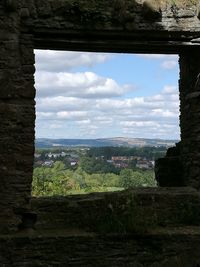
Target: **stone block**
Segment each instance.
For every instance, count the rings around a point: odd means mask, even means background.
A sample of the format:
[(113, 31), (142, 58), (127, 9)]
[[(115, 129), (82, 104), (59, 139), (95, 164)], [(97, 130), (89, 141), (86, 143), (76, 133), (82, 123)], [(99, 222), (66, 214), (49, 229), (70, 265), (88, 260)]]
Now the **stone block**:
[(23, 19), (30, 17), (30, 13), (28, 8), (21, 8), (20, 13), (21, 18), (25, 18)]
[(200, 18), (200, 0), (197, 5), (197, 16), (199, 20)]
[(143, 8), (142, 10), (144, 18), (151, 21), (159, 20), (162, 16), (162, 15), (159, 3), (158, 1), (150, 0), (145, 0), (143, 3)]
[(185, 181), (184, 183), (183, 177), (181, 161), (180, 157), (167, 157), (163, 158), (156, 160), (155, 167), (155, 171), (156, 179), (158, 183), (159, 186), (164, 187), (174, 187), (185, 186)]

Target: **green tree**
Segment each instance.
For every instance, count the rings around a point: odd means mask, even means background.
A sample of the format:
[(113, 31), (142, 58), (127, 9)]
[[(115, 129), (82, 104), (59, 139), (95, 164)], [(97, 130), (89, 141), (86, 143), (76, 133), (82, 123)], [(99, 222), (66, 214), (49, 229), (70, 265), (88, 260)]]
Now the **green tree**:
[(134, 171), (130, 169), (123, 169), (120, 173), (120, 178), (119, 185), (127, 189), (128, 188), (132, 187), (151, 186), (156, 186), (153, 171), (151, 172), (146, 172)]

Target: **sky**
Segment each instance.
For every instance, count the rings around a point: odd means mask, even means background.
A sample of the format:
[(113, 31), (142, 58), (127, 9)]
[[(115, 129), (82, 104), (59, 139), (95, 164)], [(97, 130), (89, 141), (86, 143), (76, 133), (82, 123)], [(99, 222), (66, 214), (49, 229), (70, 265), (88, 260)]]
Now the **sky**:
[(91, 138), (128, 137), (139, 138), (180, 139), (179, 118), (179, 107), (178, 84), (179, 74), (178, 55), (121, 54), (60, 51), (40, 50), (35, 50), (36, 68), (35, 78), (36, 96), (36, 138), (82, 138), (80, 139)]

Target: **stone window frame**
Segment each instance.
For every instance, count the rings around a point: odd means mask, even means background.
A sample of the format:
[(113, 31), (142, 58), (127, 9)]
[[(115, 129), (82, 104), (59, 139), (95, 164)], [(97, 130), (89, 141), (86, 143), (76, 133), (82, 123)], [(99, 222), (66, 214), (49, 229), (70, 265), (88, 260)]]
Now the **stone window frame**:
[(62, 1), (54, 1), (50, 0), (44, 1), (33, 0), (29, 1), (19, 0), (10, 0), (0, 2), (0, 16), (1, 20), (0, 35), (0, 82), (1, 89), (0, 102), (1, 126), (0, 131), (1, 141), (0, 168), (1, 176), (0, 185), (1, 198), (0, 231), (16, 229), (22, 220), (22, 216), (30, 207), (31, 189), (34, 153), (35, 90), (34, 85), (34, 49), (45, 49), (100, 52), (153, 53), (161, 53), (179, 54), (180, 72), (179, 88), (180, 96), (180, 112), (181, 140), (179, 160), (183, 169), (182, 184), (200, 190), (200, 164), (199, 143), (200, 129), (198, 125), (200, 124), (199, 97), (200, 85), (199, 81), (200, 65), (200, 15), (199, 6), (193, 6), (177, 8), (170, 6), (163, 9), (155, 7), (147, 6), (142, 1), (128, 0), (123, 1), (119, 0), (114, 1), (109, 7), (107, 0), (95, 1), (89, 6), (87, 1), (80, 0), (80, 5), (75, 1), (68, 0)]

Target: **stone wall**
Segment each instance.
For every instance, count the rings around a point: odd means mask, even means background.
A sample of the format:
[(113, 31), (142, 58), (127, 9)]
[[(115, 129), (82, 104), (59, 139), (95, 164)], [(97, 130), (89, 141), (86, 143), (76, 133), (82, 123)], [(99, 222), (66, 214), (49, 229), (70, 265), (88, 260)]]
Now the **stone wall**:
[(0, 256), (0, 264), (4, 267), (59, 267), (77, 267), (81, 266), (88, 267), (152, 267), (198, 267), (200, 263), (200, 253), (199, 242), (200, 238), (198, 230), (192, 230), (188, 229), (185, 231), (169, 230), (165, 232), (156, 232), (144, 235), (143, 234), (137, 235), (118, 234), (104, 235), (90, 234), (82, 232), (63, 232), (60, 234), (51, 232), (40, 234), (37, 236), (28, 235), (14, 236), (7, 238), (0, 238), (0, 249), (2, 253)]
[(63, 196), (50, 198), (49, 197), (33, 198), (31, 201), (31, 208), (37, 215), (37, 221), (34, 226), (35, 232), (52, 231), (59, 230), (60, 232), (68, 230), (79, 230), (90, 233), (107, 234), (131, 233), (136, 234), (148, 233), (153, 230), (158, 229), (165, 231), (168, 228), (200, 226), (200, 193), (194, 189), (184, 187), (182, 188), (139, 188), (126, 190), (121, 192), (95, 193), (87, 195), (82, 195), (62, 197)]
[[(0, 204), (2, 217), (0, 228), (17, 229), (22, 217), (22, 213), (27, 212), (31, 191), (31, 185), (34, 147), (34, 123), (35, 119), (34, 100), (35, 93), (34, 84), (34, 59), (33, 48), (102, 51), (150, 52), (181, 53), (181, 80), (180, 84), (181, 90), (181, 127), (183, 143), (183, 154), (181, 155), (184, 167), (184, 182), (198, 188), (198, 175), (199, 171), (197, 146), (198, 138), (196, 138), (198, 119), (194, 121), (198, 116), (198, 106), (193, 104), (195, 100), (189, 100), (185, 97), (187, 90), (197, 90), (199, 84), (195, 85), (200, 68), (196, 62), (196, 53), (198, 55), (200, 24), (197, 5), (187, 5), (180, 8), (166, 4), (162, 8), (155, 5), (149, 5), (148, 1), (142, 1), (128, 0), (124, 1), (118, 0), (108, 2), (107, 0), (95, 1), (79, 0), (78, 2), (73, 0), (44, 1), (34, 0), (27, 1), (5, 0), (0, 3), (0, 20), (1, 30), (0, 39), (1, 43), (0, 50), (0, 62), (1, 92), (0, 96), (1, 106), (0, 110), (1, 118), (1, 147), (0, 160), (1, 179), (0, 186), (2, 195)], [(194, 116), (188, 117), (188, 100), (193, 107)], [(186, 56), (195, 49), (194, 57)], [(192, 158), (188, 160), (188, 156)]]
[(81, 0), (77, 1), (73, 0), (31, 0), (29, 1), (21, 0), (21, 31), (26, 32), (33, 33), (34, 40), (34, 44), (36, 48), (52, 49), (98, 51), (132, 52), (177, 53), (189, 46), (199, 46), (200, 42), (199, 38), (200, 22), (197, 16), (197, 5), (183, 5), (180, 9), (175, 5), (171, 5), (171, 1), (165, 1), (169, 4), (163, 5), (162, 10), (156, 5), (149, 5), (145, 3), (151, 1), (135, 0), (109, 0), (95, 1)]
[(183, 174), (185, 183), (194, 187), (200, 189), (200, 138), (200, 107), (199, 103), (200, 95), (200, 54), (198, 50), (189, 53), (180, 55), (180, 101), (181, 105), (180, 109), (181, 113), (180, 120), (181, 129), (182, 151), (182, 161), (184, 170)]
[[(108, 236), (104, 233), (100, 238), (92, 233), (86, 234), (86, 238), (79, 238), (79, 234), (70, 230), (70, 235), (63, 236), (64, 230), (60, 233), (49, 233), (37, 232), (31, 237), (37, 213), (41, 216), (41, 202), (36, 210), (36, 214), (30, 212), (31, 186), (33, 166), (34, 142), (35, 109), (34, 66), (33, 48), (88, 51), (167, 53), (180, 53), (180, 85), (181, 115), (180, 119), (181, 135), (181, 144), (180, 155), (183, 184), (200, 189), (199, 122), (199, 98), (200, 84), (199, 80), (200, 66), (200, 25), (198, 8), (194, 5), (189, 5), (179, 8), (175, 5), (153, 6), (142, 0), (104, 0), (98, 1), (76, 0), (6, 0), (0, 2), (0, 155), (0, 262), (1, 266), (62, 266), (68, 260), (69, 266), (91, 266), (95, 260), (99, 266), (199, 266), (199, 257), (195, 254), (198, 243), (200, 239), (198, 230), (186, 230), (192, 224), (184, 224), (184, 230), (181, 226), (185, 220), (180, 220), (181, 214), (178, 209), (173, 209), (174, 202), (165, 202), (164, 209), (169, 205), (169, 210), (174, 212), (174, 217), (178, 223), (178, 229), (168, 229), (167, 239), (165, 231), (159, 236), (158, 228), (150, 238), (133, 234)], [(191, 198), (187, 199), (189, 218), (193, 218), (199, 227), (199, 215), (198, 210), (199, 202)], [(153, 211), (156, 204), (159, 209), (159, 201), (155, 203), (149, 200), (160, 197), (152, 193), (141, 202), (145, 212), (152, 209), (146, 207), (146, 202), (150, 201)], [(69, 212), (70, 207), (61, 202), (62, 215), (59, 220), (66, 222), (66, 217)], [(97, 215), (100, 207), (91, 198), (90, 203), (91, 215), (93, 208)], [(105, 252), (107, 253), (103, 265), (100, 262)], [(48, 223), (43, 220), (37, 220), (42, 224), (47, 227)], [(94, 217), (86, 216), (89, 225)], [(58, 258), (52, 263), (52, 254)], [(127, 196), (122, 193), (122, 203)], [(162, 257), (158, 257), (157, 249), (160, 253)], [(102, 201), (107, 204), (108, 198)], [(185, 196), (182, 191), (178, 195)], [(92, 245), (92, 253), (88, 252)], [(176, 240), (181, 236), (180, 243)], [(188, 240), (188, 244), (181, 241)], [(91, 246), (86, 246), (87, 241)], [(192, 262), (187, 260), (192, 257)], [(182, 201), (181, 197), (176, 201)], [(132, 228), (134, 223), (130, 221)], [(180, 262), (183, 256), (184, 262)], [(194, 198), (196, 193), (192, 192)]]
[(70, 266), (94, 266), (103, 267), (107, 266), (150, 267), (198, 267), (200, 263), (199, 231), (200, 219), (200, 193), (190, 188), (175, 189), (163, 188), (159, 189), (130, 190), (125, 192), (105, 193), (98, 193), (87, 196), (76, 196), (32, 199), (31, 208), (38, 214), (38, 220), (35, 226), (35, 230), (28, 228), (14, 235), (0, 235), (0, 266), (9, 267), (20, 267), (25, 266), (30, 267), (45, 266), (57, 267)]
[(182, 146), (180, 141), (179, 143), (177, 143), (175, 147), (170, 147), (167, 151), (166, 155), (164, 158), (160, 158), (155, 161), (155, 177), (159, 186), (164, 187), (180, 187), (185, 186), (187, 185), (184, 179), (184, 177), (183, 172), (184, 174), (183, 167), (184, 169), (182, 162), (181, 155), (182, 153), (181, 148)]
[(29, 35), (24, 35), (20, 33), (20, 18), (18, 12), (12, 10), (3, 5), (4, 1), (1, 1), (0, 6), (0, 89), (0, 116), (1, 120), (0, 135), (0, 208), (0, 231), (15, 230), (16, 232), (17, 226), (21, 220), (21, 210), (27, 208), (31, 192), (32, 166), (33, 162), (34, 140), (34, 124), (35, 118), (34, 99), (35, 95), (34, 84), (34, 65), (33, 45), (32, 40)]

